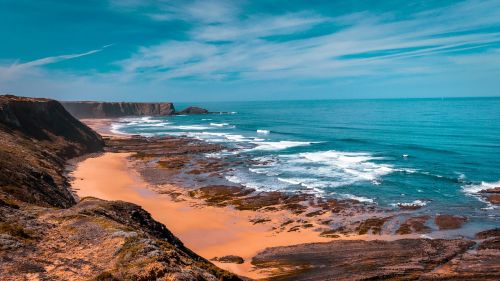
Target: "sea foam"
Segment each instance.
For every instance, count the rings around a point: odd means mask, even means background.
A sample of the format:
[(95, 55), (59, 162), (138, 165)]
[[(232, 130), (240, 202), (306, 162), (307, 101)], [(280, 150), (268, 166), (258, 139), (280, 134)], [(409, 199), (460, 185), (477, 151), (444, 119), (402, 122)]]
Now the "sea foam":
[(283, 141), (269, 142), (262, 141), (258, 142), (251, 142), (257, 146), (249, 150), (280, 150), (301, 146), (307, 146), (313, 143), (311, 142), (291, 141)]
[(492, 189), (498, 187), (500, 187), (500, 181), (494, 182), (486, 182), (482, 181), (481, 183), (477, 184), (471, 184), (463, 186), (463, 190), (465, 193), (472, 194), (476, 194), (484, 190)]
[(396, 170), (390, 165), (371, 162), (378, 158), (366, 153), (343, 152), (331, 150), (326, 151), (278, 155), (274, 158), (259, 157), (254, 159), (258, 164), (260, 162), (258, 170), (253, 170), (260, 174), (279, 174), (278, 181), (290, 185), (300, 185), (305, 188), (322, 192), (328, 189), (342, 186), (351, 185), (363, 181), (367, 181), (376, 184), (380, 182), (382, 177)]

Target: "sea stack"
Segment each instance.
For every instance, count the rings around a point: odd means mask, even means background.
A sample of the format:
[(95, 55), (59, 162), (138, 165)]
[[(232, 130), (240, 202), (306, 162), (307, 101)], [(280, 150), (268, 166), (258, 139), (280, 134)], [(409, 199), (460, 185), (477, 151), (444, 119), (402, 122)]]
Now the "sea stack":
[(185, 115), (194, 114), (208, 114), (209, 112), (209, 111), (203, 108), (191, 106), (192, 107), (185, 108), (185, 109), (178, 112), (176, 113), (179, 114)]

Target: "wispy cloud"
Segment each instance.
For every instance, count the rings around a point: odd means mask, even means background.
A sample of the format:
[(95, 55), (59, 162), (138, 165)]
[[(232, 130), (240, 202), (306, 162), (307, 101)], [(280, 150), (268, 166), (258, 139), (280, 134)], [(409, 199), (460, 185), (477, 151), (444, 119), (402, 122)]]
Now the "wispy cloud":
[(189, 0), (183, 1), (161, 0), (148, 1), (140, 0), (111, 0), (110, 2), (112, 9), (122, 10), (126, 12), (132, 12), (147, 16), (154, 20), (161, 21), (178, 20), (193, 21), (207, 24), (229, 22), (234, 20), (240, 12), (240, 5), (241, 1), (235, 0), (231, 1), (221, 0)]
[(1, 80), (7, 80), (12, 79), (15, 75), (24, 73), (25, 72), (33, 70), (35, 68), (67, 60), (73, 59), (90, 55), (100, 52), (106, 48), (112, 46), (112, 44), (108, 44), (99, 49), (96, 49), (81, 53), (52, 56), (38, 59), (22, 63), (16, 62), (4, 67), (0, 66), (0, 74)]
[[(375, 84), (402, 82), (406, 86), (426, 82), (435, 86), (447, 81), (449, 92), (456, 90), (455, 84), (471, 79), (469, 84), (496, 83), (500, 70), (500, 2), (496, 0), (465, 0), (446, 5), (439, 2), (438, 8), (418, 9), (411, 5), (401, 7), (372, 10), (361, 0), (351, 12), (334, 11), (336, 3), (304, 1), (305, 5), (280, 5), (273, 1), (217, 0), (108, 0), (109, 5), (98, 11), (101, 17), (92, 30), (105, 26), (104, 32), (114, 32), (117, 27), (128, 26), (119, 32), (124, 42), (107, 59), (97, 60), (86, 73), (74, 71), (66, 64), (64, 70), (52, 64), (98, 53), (107, 47), (75, 54), (68, 54), (12, 63), (16, 58), (1, 57), (0, 66), (0, 89), (20, 89), (24, 91), (45, 88), (47, 92), (90, 93), (116, 92), (145, 95), (154, 92), (162, 94), (176, 92), (182, 97), (195, 92), (229, 93), (246, 91), (253, 97), (263, 89), (277, 92), (280, 88), (284, 95), (309, 89), (326, 93), (339, 85), (346, 93), (355, 91), (359, 85), (369, 89)], [(75, 66), (89, 68), (88, 62), (77, 65), (83, 60), (74, 60)], [(99, 42), (106, 37), (98, 32), (93, 41)]]
[[(166, 41), (161, 44), (142, 48), (130, 58), (119, 62), (125, 72), (155, 79), (193, 78), (200, 79), (321, 79), (337, 77), (373, 75), (399, 75), (445, 71), (453, 67), (457, 67), (456, 60), (450, 60), (444, 55), (452, 53), (458, 57), (474, 49), (486, 50), (498, 48), (500, 41), (500, 19), (497, 13), (500, 9), (499, 1), (466, 1), (452, 6), (420, 12), (402, 19), (395, 19), (389, 14), (377, 15), (367, 11), (338, 17), (328, 17), (310, 11), (282, 14), (225, 15), (227, 21), (214, 23), (203, 19), (195, 22), (186, 41)], [(223, 1), (210, 2), (226, 12), (240, 13), (238, 9), (226, 9)], [(280, 41), (279, 36), (290, 36)], [(296, 36), (299, 31), (302, 36)]]

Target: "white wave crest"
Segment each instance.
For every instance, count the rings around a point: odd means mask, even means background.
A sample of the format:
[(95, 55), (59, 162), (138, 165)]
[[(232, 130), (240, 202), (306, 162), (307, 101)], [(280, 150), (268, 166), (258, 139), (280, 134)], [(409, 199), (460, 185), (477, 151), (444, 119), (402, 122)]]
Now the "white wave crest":
[(420, 206), (422, 207), (427, 205), (428, 201), (419, 200), (415, 200), (411, 202), (399, 202), (390, 204), (391, 206), (396, 207), (400, 206), (407, 207)]
[(278, 155), (272, 158), (268, 157), (260, 157), (253, 159), (260, 164), (255, 165), (258, 169), (258, 173), (263, 174), (275, 174), (279, 175), (278, 181), (291, 185), (295, 185), (299, 184), (305, 188), (324, 192), (329, 188), (333, 188), (355, 184), (359, 182), (368, 181), (374, 184), (379, 184), (382, 176), (389, 174), (396, 170), (391, 165), (379, 163), (372, 161), (379, 158), (374, 157), (367, 153), (358, 153), (334, 151), (327, 151)]
[(258, 145), (257, 146), (249, 150), (266, 150), (270, 151), (275, 150), (281, 150), (294, 147), (303, 146), (307, 146), (313, 143), (311, 142), (290, 141), (265, 142), (263, 141), (259, 142), (251, 142), (256, 145)]
[(493, 189), (499, 187), (500, 187), (500, 181), (494, 182), (485, 182), (483, 181), (479, 184), (472, 184), (463, 186), (463, 190), (465, 193), (472, 194), (476, 194), (484, 190)]
[(110, 131), (114, 134), (126, 134), (120, 130), (125, 127), (125, 124), (116, 123), (112, 123), (110, 127)]
[(210, 123), (211, 126), (220, 127), (225, 127), (230, 125), (227, 123)]
[(257, 134), (261, 134), (266, 135), (270, 133), (270, 131), (268, 130), (267, 130), (260, 129), (256, 130)]
[(282, 178), (278, 177), (277, 179), (280, 181), (291, 184), (296, 185), (298, 185), (302, 183), (303, 182), (299, 179), (287, 178)]
[(169, 126), (168, 129), (186, 130), (207, 130), (212, 129), (211, 127), (199, 125), (181, 125), (177, 126)]
[(374, 203), (374, 200), (370, 198), (359, 196), (354, 195), (350, 194), (341, 194), (342, 197), (346, 199), (356, 200), (357, 201), (367, 203)]

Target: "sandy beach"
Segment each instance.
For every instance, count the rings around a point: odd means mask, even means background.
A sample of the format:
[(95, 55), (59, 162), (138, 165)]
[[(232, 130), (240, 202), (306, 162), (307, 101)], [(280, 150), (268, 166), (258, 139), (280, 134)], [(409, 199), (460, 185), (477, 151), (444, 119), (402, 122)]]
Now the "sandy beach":
[[(203, 205), (198, 201), (191, 199), (174, 199), (170, 196), (156, 193), (149, 188), (147, 183), (130, 166), (129, 153), (106, 153), (96, 157), (87, 159), (79, 163), (72, 174), (73, 178), (72, 187), (80, 198), (89, 196), (109, 200), (121, 200), (131, 202), (139, 205), (152, 214), (155, 219), (164, 224), (191, 249), (207, 259), (229, 255), (235, 255), (243, 257), (245, 262), (241, 264), (213, 262), (218, 266), (234, 273), (252, 278), (261, 278), (266, 276), (265, 272), (255, 271), (250, 263), (252, 257), (267, 247), (292, 245), (306, 243), (331, 241), (331, 239), (322, 237), (312, 228), (303, 229), (293, 232), (273, 232), (268, 224), (255, 224), (249, 221), (263, 215), (259, 212), (236, 210), (230, 207), (221, 208)], [(286, 220), (289, 213), (282, 211), (278, 212), (267, 213), (266, 217), (272, 216), (276, 222)]]
[(116, 119), (102, 118), (103, 119), (97, 118), (93, 119), (81, 119), (80, 121), (86, 125), (93, 130), (97, 132), (102, 136), (105, 137), (124, 138), (128, 137), (126, 135), (118, 134), (112, 131), (112, 126), (111, 128), (112, 123), (116, 121)]

